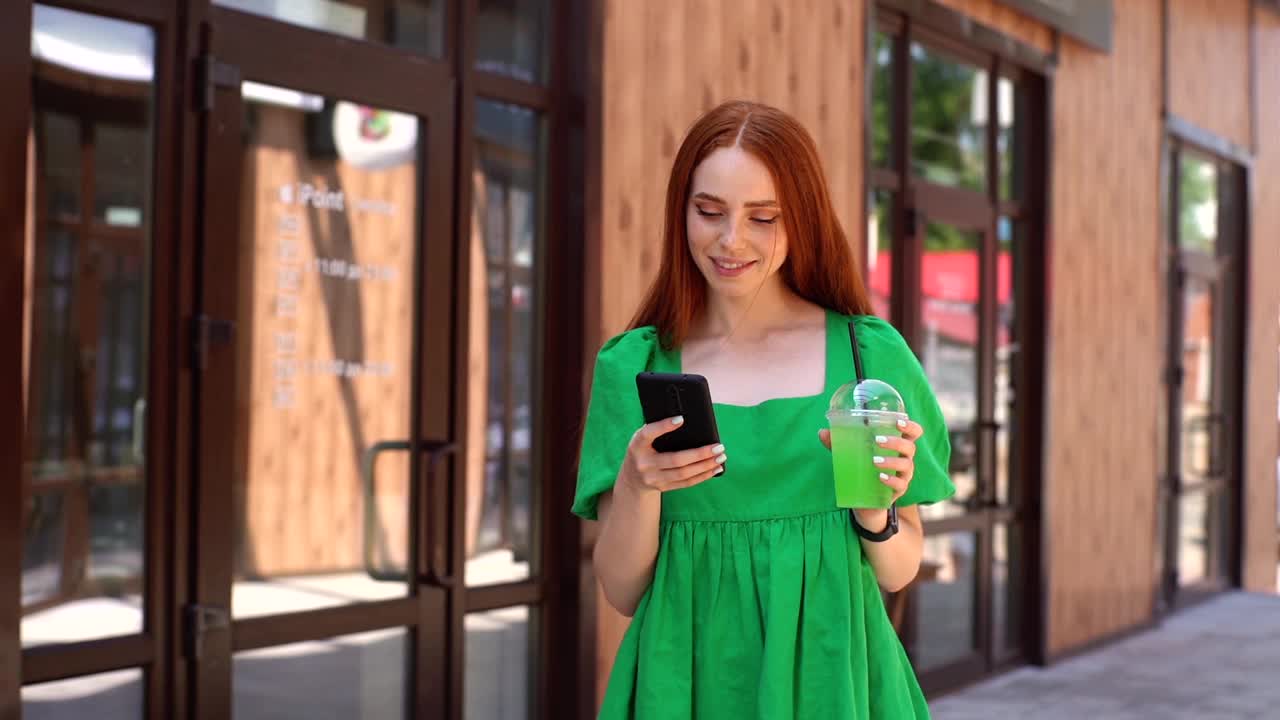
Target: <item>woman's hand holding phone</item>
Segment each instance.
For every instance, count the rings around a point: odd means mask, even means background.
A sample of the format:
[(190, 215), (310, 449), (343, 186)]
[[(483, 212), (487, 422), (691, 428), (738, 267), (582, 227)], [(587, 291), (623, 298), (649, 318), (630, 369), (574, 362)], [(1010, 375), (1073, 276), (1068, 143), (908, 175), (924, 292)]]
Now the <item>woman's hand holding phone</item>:
[(690, 487), (705, 481), (721, 473), (726, 459), (723, 445), (719, 444), (672, 452), (660, 452), (654, 449), (653, 444), (656, 439), (679, 428), (683, 423), (683, 418), (678, 416), (644, 425), (633, 434), (619, 476), (619, 482), (625, 482), (631, 489), (643, 492), (663, 492)]

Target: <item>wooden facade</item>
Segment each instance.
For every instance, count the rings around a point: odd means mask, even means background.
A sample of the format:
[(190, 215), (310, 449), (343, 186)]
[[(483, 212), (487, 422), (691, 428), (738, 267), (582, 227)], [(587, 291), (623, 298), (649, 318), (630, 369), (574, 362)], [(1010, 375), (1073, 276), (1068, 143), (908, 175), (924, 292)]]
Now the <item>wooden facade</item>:
[[(1163, 551), (1160, 484), (1167, 462), (1166, 360), (1169, 251), (1163, 192), (1168, 115), (1176, 116), (1232, 147), (1252, 149), (1253, 214), (1249, 263), (1246, 400), (1239, 583), (1252, 590), (1276, 588), (1277, 383), (1280, 379), (1280, 298), (1273, 278), (1280, 274), (1280, 139), (1260, 129), (1280, 126), (1280, 75), (1264, 69), (1280, 67), (1280, 15), (1245, 0), (1127, 0), (1115, 3), (1112, 51), (1100, 52), (994, 0), (937, 0), (940, 4), (1054, 58), (1049, 144), (1048, 318), (1043, 459), (1043, 657), (1051, 659), (1158, 620)], [(726, 98), (744, 96), (770, 102), (796, 114), (822, 146), (837, 205), (852, 242), (861, 243), (864, 66), (863, 3), (807, 1), (797, 4), (695, 0), (679, 11), (605, 0), (601, 44), (598, 238), (588, 238), (588, 274), (601, 278), (587, 284), (586, 368), (600, 342), (625, 327), (658, 263), (662, 206), (669, 165), (685, 129), (697, 113)], [(598, 595), (597, 654), (601, 690), (625, 624)], [(1251, 76), (1256, 78), (1256, 118), (1252, 117)]]
[(1254, 168), (1252, 240), (1248, 258), (1249, 269), (1246, 340), (1247, 364), (1244, 425), (1248, 430), (1245, 445), (1245, 476), (1247, 485), (1244, 495), (1242, 586), (1250, 590), (1268, 592), (1278, 589), (1276, 552), (1280, 549), (1280, 501), (1277, 497), (1280, 471), (1280, 408), (1273, 400), (1280, 391), (1280, 285), (1276, 280), (1280, 275), (1280, 133), (1275, 129), (1280, 128), (1280, 13), (1254, 8), (1254, 19), (1256, 98), (1256, 156)]

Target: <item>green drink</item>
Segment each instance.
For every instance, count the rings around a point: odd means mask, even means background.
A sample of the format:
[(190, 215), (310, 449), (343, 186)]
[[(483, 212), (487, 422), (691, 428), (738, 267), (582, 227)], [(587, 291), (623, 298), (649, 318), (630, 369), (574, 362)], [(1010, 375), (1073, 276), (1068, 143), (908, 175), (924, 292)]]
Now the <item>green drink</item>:
[(900, 395), (889, 385), (881, 381), (870, 379), (844, 385), (833, 394), (827, 415), (830, 431), (836, 506), (848, 508), (888, 508), (892, 502), (894, 490), (880, 479), (881, 472), (889, 473), (874, 464), (873, 457), (898, 457), (897, 452), (879, 445), (876, 441), (877, 436), (900, 437), (899, 421), (907, 418)]
[(874, 465), (872, 457), (898, 457), (898, 452), (879, 446), (876, 442), (877, 435), (896, 437), (901, 435), (893, 420), (847, 416), (831, 418), (830, 425), (836, 505), (847, 508), (887, 508), (891, 503), (894, 490), (880, 479), (881, 469)]

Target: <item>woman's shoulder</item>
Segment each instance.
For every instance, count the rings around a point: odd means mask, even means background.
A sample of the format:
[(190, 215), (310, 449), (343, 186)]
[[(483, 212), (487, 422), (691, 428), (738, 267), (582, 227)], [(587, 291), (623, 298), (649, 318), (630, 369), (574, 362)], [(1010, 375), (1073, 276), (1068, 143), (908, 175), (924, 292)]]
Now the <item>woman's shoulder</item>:
[(630, 367), (643, 367), (648, 365), (659, 345), (657, 329), (652, 326), (643, 326), (625, 331), (610, 338), (601, 346), (596, 359), (597, 368)]
[(877, 350), (914, 355), (900, 332), (889, 322), (875, 315), (844, 315), (837, 313), (844, 321), (853, 321), (860, 345), (873, 347)]

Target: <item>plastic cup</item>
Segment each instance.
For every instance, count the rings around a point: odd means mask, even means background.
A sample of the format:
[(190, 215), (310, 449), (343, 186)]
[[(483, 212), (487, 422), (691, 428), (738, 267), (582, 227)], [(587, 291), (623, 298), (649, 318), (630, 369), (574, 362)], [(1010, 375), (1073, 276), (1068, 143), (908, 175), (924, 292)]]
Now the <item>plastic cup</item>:
[(876, 441), (876, 436), (901, 437), (898, 421), (907, 418), (901, 398), (893, 387), (879, 380), (865, 380), (859, 383), (847, 383), (833, 395), (827, 417), (831, 434), (831, 446), (836, 504), (845, 508), (886, 508), (890, 506), (894, 491), (880, 479), (881, 469), (874, 464), (873, 457), (897, 457), (899, 453), (880, 446)]

